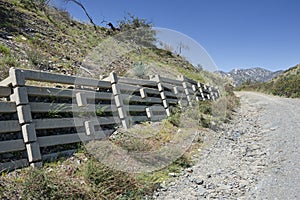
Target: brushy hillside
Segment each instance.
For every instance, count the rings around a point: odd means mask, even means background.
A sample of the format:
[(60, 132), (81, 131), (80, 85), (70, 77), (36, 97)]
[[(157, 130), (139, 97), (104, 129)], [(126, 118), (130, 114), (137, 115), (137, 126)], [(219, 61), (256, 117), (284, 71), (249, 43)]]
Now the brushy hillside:
[[(106, 42), (117, 34), (122, 35), (108, 27), (102, 27), (98, 26), (96, 31), (92, 25), (76, 21), (71, 18), (68, 12), (36, 2), (46, 2), (41, 0), (36, 0), (32, 1), (28, 0), (1, 0), (0, 5), (0, 79), (6, 78), (9, 67), (18, 67), (42, 70), (72, 75), (77, 74), (80, 68), (90, 69), (85, 61), (96, 47)], [(188, 76), (193, 75), (189, 78), (195, 78), (204, 82), (203, 73), (194, 68), (186, 59), (171, 52), (157, 48), (153, 46), (150, 48), (142, 48), (124, 53), (116, 59), (112, 59), (105, 67), (97, 62), (97, 67), (102, 74), (105, 75), (112, 71), (116, 71), (120, 75), (124, 75), (133, 69), (139, 76), (144, 77), (152, 73), (171, 74), (172, 77), (181, 74)], [(121, 19), (124, 27), (126, 23), (133, 25), (138, 18), (130, 16), (127, 21)], [(117, 51), (109, 45), (107, 49)], [(148, 71), (140, 74), (139, 70)], [(113, 56), (114, 51), (108, 56)], [(141, 20), (138, 22), (147, 23)], [(153, 70), (147, 70), (143, 70), (148, 68)], [(198, 71), (198, 75), (193, 74)]]
[[(80, 63), (85, 56), (87, 51), (93, 48), (107, 34), (107, 30), (99, 27), (98, 33), (96, 33), (92, 26), (72, 20), (67, 12), (46, 6), (41, 9), (34, 8), (27, 1), (19, 0), (12, 1), (4, 0), (0, 2), (1, 17), (0, 28), (0, 49), (9, 49), (9, 53), (4, 54), (1, 51), (1, 77), (5, 76), (8, 67), (14, 66), (59, 72), (70, 74), (74, 74)], [(15, 63), (10, 63), (5, 60), (15, 60)]]
[(236, 89), (240, 90), (250, 90), (259, 91), (271, 94), (276, 95), (294, 98), (300, 98), (300, 64), (297, 65), (285, 71), (279, 76), (266, 83), (245, 83), (240, 87)]

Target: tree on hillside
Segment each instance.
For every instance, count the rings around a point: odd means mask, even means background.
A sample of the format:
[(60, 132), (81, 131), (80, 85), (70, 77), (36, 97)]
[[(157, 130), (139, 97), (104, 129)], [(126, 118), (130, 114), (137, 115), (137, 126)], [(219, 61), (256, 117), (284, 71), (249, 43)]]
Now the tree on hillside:
[(118, 39), (129, 42), (134, 43), (135, 45), (152, 48), (155, 47), (154, 43), (156, 40), (156, 32), (153, 28), (153, 24), (145, 19), (139, 18), (131, 14), (128, 14), (128, 16), (125, 16), (124, 19), (119, 21), (118, 24), (122, 34), (118, 34)]

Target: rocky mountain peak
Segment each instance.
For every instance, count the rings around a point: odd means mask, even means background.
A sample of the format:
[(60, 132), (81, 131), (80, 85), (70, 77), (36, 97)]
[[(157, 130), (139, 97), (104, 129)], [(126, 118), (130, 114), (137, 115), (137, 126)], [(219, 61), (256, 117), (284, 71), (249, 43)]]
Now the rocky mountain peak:
[(223, 77), (231, 79), (235, 87), (236, 86), (240, 86), (242, 83), (247, 82), (265, 82), (269, 81), (274, 78), (281, 74), (284, 71), (275, 71), (275, 72), (265, 69), (258, 67), (254, 67), (256, 68), (240, 69), (236, 68), (232, 70), (229, 72), (218, 71), (217, 73), (218, 73)]

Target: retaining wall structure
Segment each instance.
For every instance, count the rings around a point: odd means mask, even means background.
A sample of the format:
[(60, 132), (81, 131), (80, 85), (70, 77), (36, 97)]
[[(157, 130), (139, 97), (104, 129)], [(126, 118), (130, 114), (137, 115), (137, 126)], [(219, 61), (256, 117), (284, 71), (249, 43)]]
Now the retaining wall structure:
[(10, 170), (27, 166), (40, 167), (45, 160), (51, 160), (63, 155), (70, 155), (76, 151), (78, 143), (101, 139), (112, 134), (117, 127), (121, 126), (126, 129), (132, 124), (147, 121), (159, 121), (171, 115), (170, 108), (177, 105), (184, 106), (191, 105), (193, 101), (216, 100), (219, 96), (219, 90), (215, 88), (181, 76), (176, 79), (171, 79), (157, 75), (151, 76), (149, 80), (119, 77), (113, 72), (106, 78), (102, 80), (56, 74), (38, 71), (10, 68), (9, 77), (0, 82), (0, 171)]

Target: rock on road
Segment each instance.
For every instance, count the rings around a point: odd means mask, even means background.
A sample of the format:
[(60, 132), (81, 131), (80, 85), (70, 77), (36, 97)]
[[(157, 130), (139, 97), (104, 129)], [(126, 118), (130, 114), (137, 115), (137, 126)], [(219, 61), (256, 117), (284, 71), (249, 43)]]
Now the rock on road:
[(271, 200), (276, 199), (300, 199), (300, 99), (291, 99), (272, 96), (251, 92), (240, 92), (236, 94), (241, 98), (241, 107), (234, 116), (234, 120), (228, 124), (224, 124), (221, 130), (207, 134), (204, 138), (204, 146), (200, 154), (195, 157), (195, 165), (191, 168), (184, 171), (177, 177), (174, 177), (171, 182), (163, 186), (153, 194), (152, 199), (267, 199)]

